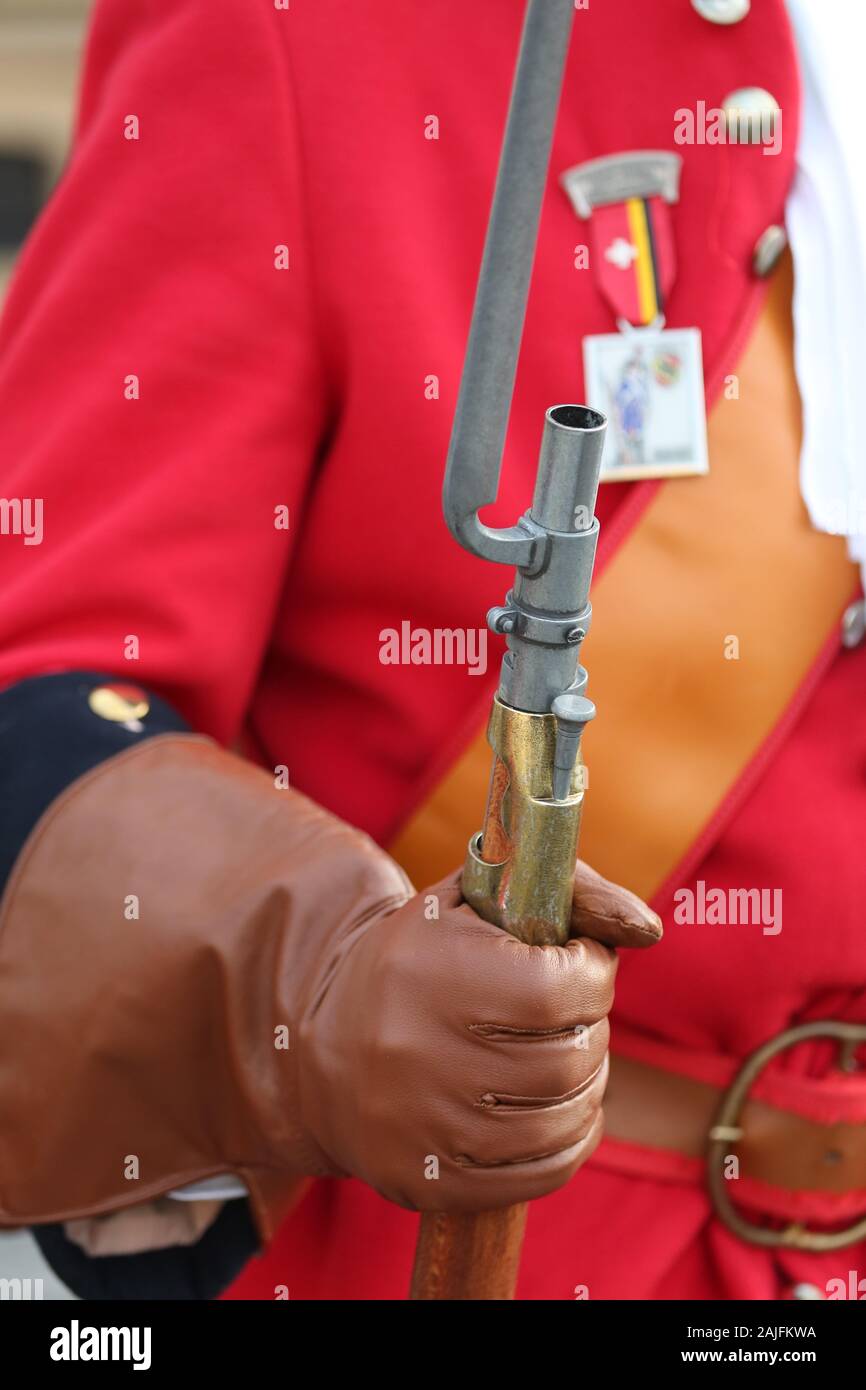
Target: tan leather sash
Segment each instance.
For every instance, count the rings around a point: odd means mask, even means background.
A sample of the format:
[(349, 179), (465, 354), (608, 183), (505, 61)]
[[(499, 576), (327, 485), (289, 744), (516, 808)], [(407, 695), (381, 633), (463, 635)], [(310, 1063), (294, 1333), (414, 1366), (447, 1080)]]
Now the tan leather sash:
[[(589, 785), (581, 837), (581, 855), (603, 874), (650, 898), (670, 877), (782, 718), (831, 637), (856, 583), (843, 540), (811, 530), (799, 492), (800, 404), (794, 372), (790, 261), (783, 259), (736, 373), (736, 385), (713, 408), (709, 422), (710, 473), (704, 477), (668, 481), (660, 487), (593, 587), (594, 618), (585, 658), (598, 715), (585, 740)], [(391, 851), (418, 886), (432, 882), (462, 862), (468, 838), (480, 827), (491, 758), (482, 730), (399, 835)]]

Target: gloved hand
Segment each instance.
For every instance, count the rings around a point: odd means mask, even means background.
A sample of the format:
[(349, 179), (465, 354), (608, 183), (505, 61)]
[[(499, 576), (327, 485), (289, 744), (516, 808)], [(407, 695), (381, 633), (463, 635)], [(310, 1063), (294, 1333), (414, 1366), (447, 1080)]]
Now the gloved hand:
[(192, 735), (155, 738), (109, 760), (68, 788), (31, 834), (0, 908), (0, 1022), (17, 1047), (0, 1061), (3, 1161), (0, 1170), (0, 1225), (71, 1219), (123, 1208), (216, 1173), (235, 1172), (246, 1182), (264, 1235), (274, 1194), (296, 1174), (356, 1174), (396, 1202), (425, 1209), (482, 1209), (531, 1198), (562, 1184), (599, 1141), (616, 945), (646, 943), (661, 933), (658, 921), (636, 898), (581, 867), (576, 875), (574, 925), (582, 936), (563, 947), (527, 947), (476, 917), (460, 899), (457, 875), (430, 891), (438, 902), (438, 920), (391, 859), (362, 835), (292, 791), (277, 790), (268, 774)]
[(592, 1152), (602, 1133), (601, 1103), (607, 1076), (608, 1020), (617, 962), (609, 943), (654, 940), (657, 919), (637, 900), (580, 865), (575, 880), (574, 925), (587, 934), (562, 946), (527, 946), (478, 917), (461, 899), (458, 873), (399, 907), (370, 919), (304, 1012), (299, 1047), (300, 1111), (305, 1127), (340, 1170), (356, 1174), (396, 1203), (418, 1209), (481, 1210), (528, 1200), (560, 1187)]

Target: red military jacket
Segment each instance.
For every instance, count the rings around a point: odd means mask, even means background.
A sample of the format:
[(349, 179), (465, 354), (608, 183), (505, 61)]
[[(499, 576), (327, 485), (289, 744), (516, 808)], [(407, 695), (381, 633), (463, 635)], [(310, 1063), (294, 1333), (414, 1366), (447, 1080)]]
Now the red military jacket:
[[(33, 547), (2, 539), (1, 681), (62, 669), (114, 670), (164, 694), (194, 726), (229, 744), (244, 736), (298, 788), (387, 844), (476, 730), (497, 681), (498, 650), (481, 676), (459, 666), (384, 665), (379, 656), (383, 629), (477, 628), (504, 591), (506, 573), (457, 549), (440, 516), (442, 474), (523, 9), (522, 0), (437, 0), (433, 3), (241, 0), (156, 0), (145, 7), (103, 0), (95, 14), (71, 163), (24, 253), (4, 313), (0, 362), (0, 443), (7, 496), (44, 498), (44, 541)], [(674, 113), (751, 85), (770, 90), (784, 112), (785, 140), (774, 158), (754, 146), (682, 145), (681, 198), (673, 216), (679, 271), (667, 305), (668, 324), (701, 327), (708, 397), (713, 400), (747, 339), (765, 291), (751, 269), (754, 244), (769, 224), (781, 222), (794, 168), (799, 99), (796, 59), (782, 0), (763, 0), (736, 26), (709, 24), (687, 0), (600, 0), (577, 13), (544, 210), (500, 500), (492, 520), (508, 524), (528, 505), (544, 408), (582, 397), (581, 337), (614, 328), (592, 274), (575, 269), (575, 247), (588, 239), (555, 176), (581, 160), (632, 149), (673, 149)], [(644, 1039), (648, 1055), (708, 1077), (794, 1021), (864, 1017), (865, 652), (833, 651), (811, 672), (771, 757), (760, 759), (715, 823), (695, 874), (719, 886), (785, 887), (785, 927), (778, 937), (710, 926), (671, 927), (663, 948), (622, 962), (613, 1032)], [(701, 1187), (632, 1155), (632, 1165), (602, 1149), (573, 1185), (533, 1206), (520, 1293), (527, 1297), (618, 1296), (776, 1297), (797, 1277), (820, 1280), (850, 1257), (779, 1257), (745, 1247), (713, 1220)], [(416, 1221), (354, 1183), (320, 1183), (237, 1287), (238, 1296), (378, 1297), (404, 1296)], [(615, 484), (602, 487), (600, 573), (630, 531), (611, 522), (639, 485)]]

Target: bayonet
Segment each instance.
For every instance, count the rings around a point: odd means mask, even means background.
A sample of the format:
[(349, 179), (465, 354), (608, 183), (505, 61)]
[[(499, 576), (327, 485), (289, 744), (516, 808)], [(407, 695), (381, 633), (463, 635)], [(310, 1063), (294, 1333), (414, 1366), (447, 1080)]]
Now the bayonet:
[[(545, 412), (534, 494), (528, 510), (512, 526), (495, 530), (481, 521), (479, 512), (496, 501), (552, 141), (574, 11), (574, 0), (529, 0), (525, 19), (447, 463), (443, 497), (444, 518), (456, 540), (477, 557), (515, 566), (515, 579), (502, 604), (488, 612), (489, 627), (506, 638), (506, 649), (488, 731), (494, 759), (483, 827), (468, 846), (462, 881), (464, 897), (479, 914), (525, 941), (540, 944), (563, 943), (569, 936), (573, 876), (584, 791), (580, 736), (595, 710), (585, 694), (587, 677), (578, 657), (592, 617), (588, 592), (599, 531), (594, 514), (606, 421), (600, 413), (580, 404), (556, 404)], [(412, 1292), (414, 1298), (510, 1298), (516, 1278), (525, 1209), (466, 1216), (435, 1214), (423, 1217)]]

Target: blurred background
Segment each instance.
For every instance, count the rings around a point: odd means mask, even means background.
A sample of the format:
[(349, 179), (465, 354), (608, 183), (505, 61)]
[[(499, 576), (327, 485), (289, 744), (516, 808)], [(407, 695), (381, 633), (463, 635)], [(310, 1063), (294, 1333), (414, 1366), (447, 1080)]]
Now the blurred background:
[(4, 291), (8, 276), (23, 238), (62, 169), (67, 154), (83, 40), (92, 0), (0, 0), (0, 296)]
[[(86, 21), (93, 0), (0, 0), (0, 299), (20, 246), (62, 169), (68, 149)], [(43, 1279), (42, 1294), (47, 1299), (72, 1297), (48, 1269), (28, 1233), (0, 1234), (0, 1281)], [(15, 1296), (16, 1285), (0, 1283), (0, 1299)]]

